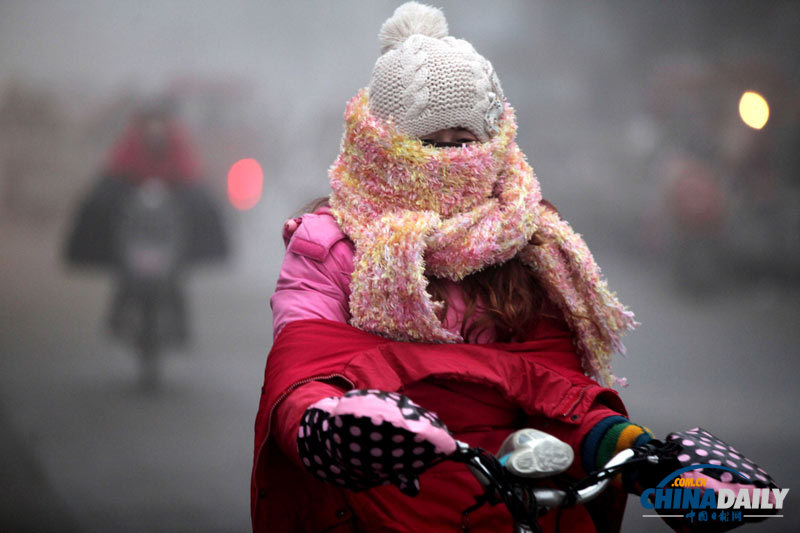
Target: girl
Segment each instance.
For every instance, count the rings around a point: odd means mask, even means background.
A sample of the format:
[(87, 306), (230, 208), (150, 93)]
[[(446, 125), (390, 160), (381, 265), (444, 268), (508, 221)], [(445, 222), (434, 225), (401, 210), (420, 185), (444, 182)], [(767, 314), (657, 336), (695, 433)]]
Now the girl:
[[(564, 471), (563, 478), (581, 478), (624, 448), (645, 444), (653, 438), (648, 429), (630, 422), (619, 396), (611, 388), (610, 355), (623, 349), (620, 336), (635, 325), (633, 315), (611, 294), (584, 242), (541, 196), (538, 180), (515, 142), (516, 122), (493, 67), (468, 42), (450, 37), (441, 11), (412, 2), (400, 6), (380, 30), (382, 50), (369, 85), (348, 102), (341, 151), (330, 170), (331, 196), (309, 214), (287, 221), (283, 233), (287, 251), (272, 300), (275, 342), (269, 356), (258, 417), (252, 488), (252, 523), (255, 531), (456, 531), (464, 526), (461, 514), (483, 490), (463, 464), (431, 461), (432, 451), (401, 435), (388, 435), (382, 422), (395, 413), (416, 421), (427, 416), (416, 405), (435, 411), (457, 439), (494, 452), (514, 429), (530, 427), (548, 431), (533, 444), (554, 458), (542, 467), (544, 475)], [(565, 510), (559, 521), (565, 531), (619, 530), (626, 495), (619, 485), (591, 505)], [(469, 515), (469, 531), (511, 531), (511, 518), (504, 506), (483, 506)], [(361, 418), (334, 417), (338, 409), (356, 409)], [(551, 516), (540, 523), (553, 528)]]

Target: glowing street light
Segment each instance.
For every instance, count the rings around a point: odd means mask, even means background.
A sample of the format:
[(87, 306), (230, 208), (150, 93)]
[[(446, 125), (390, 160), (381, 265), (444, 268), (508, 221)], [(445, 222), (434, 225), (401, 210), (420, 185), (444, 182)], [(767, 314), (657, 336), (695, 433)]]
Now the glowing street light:
[(748, 91), (743, 93), (739, 102), (739, 113), (744, 123), (750, 127), (758, 130), (762, 129), (767, 122), (769, 117), (769, 107), (767, 102), (763, 96), (753, 91)]

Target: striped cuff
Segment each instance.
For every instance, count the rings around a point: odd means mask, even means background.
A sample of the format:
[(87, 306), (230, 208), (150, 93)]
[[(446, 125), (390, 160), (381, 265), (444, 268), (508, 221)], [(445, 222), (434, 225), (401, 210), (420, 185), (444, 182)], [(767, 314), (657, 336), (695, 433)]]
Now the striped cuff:
[(584, 470), (588, 473), (595, 470), (597, 450), (603, 437), (609, 428), (618, 423), (630, 423), (627, 418), (620, 416), (611, 416), (603, 419), (594, 426), (587, 434), (584, 438), (581, 448), (581, 454)]
[(651, 431), (645, 427), (634, 424), (624, 417), (616, 416), (603, 419), (590, 430), (583, 442), (581, 453), (585, 471), (590, 472), (605, 465), (613, 456), (625, 449), (642, 445), (646, 443), (654, 437)]

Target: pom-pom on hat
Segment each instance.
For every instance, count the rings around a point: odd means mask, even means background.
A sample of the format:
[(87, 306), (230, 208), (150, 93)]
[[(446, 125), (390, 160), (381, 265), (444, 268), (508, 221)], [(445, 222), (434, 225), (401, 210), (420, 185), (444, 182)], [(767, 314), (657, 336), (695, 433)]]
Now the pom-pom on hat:
[(369, 88), (370, 110), (385, 121), (391, 118), (401, 132), (417, 138), (448, 128), (464, 128), (470, 131), (483, 143), (497, 133), (497, 124), (504, 107), (504, 97), (500, 83), (490, 62), (476, 52), (469, 42), (449, 36), (447, 22), (440, 9), (414, 2), (407, 2), (399, 7), (383, 25), (379, 33), (382, 54), (375, 64)]

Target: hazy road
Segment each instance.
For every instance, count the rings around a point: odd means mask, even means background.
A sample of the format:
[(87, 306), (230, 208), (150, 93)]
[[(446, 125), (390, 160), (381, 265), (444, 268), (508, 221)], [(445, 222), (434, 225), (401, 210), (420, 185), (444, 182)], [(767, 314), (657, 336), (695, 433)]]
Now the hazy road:
[[(55, 261), (56, 240), (47, 234), (2, 235), (2, 315), (0, 385), (2, 406), (15, 433), (33, 457), (45, 483), (82, 531), (246, 531), (249, 527), (249, 474), (252, 450), (252, 425), (258, 401), (266, 350), (271, 339), (266, 301), (268, 288), (238, 283), (232, 275), (209, 272), (195, 277), (190, 287), (195, 335), (191, 353), (175, 353), (165, 361), (163, 391), (154, 395), (143, 394), (135, 387), (136, 367), (132, 355), (99, 334), (109, 288), (108, 282), (97, 276), (65, 276)], [(28, 513), (30, 508), (12, 505), (14, 499), (33, 501), (36, 495), (7, 494), (7, 479), (0, 478), (0, 493), (10, 510), (0, 506), (0, 531), (8, 513)], [(44, 497), (38, 504), (41, 513), (54, 512)], [(25, 519), (32, 525), (43, 523), (30, 513)]]
[[(8, 227), (0, 230), (0, 429), (4, 442), (0, 450), (0, 531), (113, 531), (214, 532), (247, 530), (253, 419), (257, 405), (265, 355), (271, 339), (267, 301), (275, 272), (267, 266), (260, 275), (210, 271), (195, 277), (190, 287), (195, 337), (191, 353), (174, 353), (164, 367), (164, 391), (150, 396), (135, 390), (135, 359), (99, 334), (109, 283), (98, 276), (66, 274), (57, 262), (58, 235), (52, 231)], [(598, 253), (599, 260), (621, 298), (636, 311), (643, 327), (628, 339), (629, 356), (615, 368), (632, 383), (623, 393), (633, 419), (648, 425), (658, 434), (701, 425), (729, 441), (774, 474), (780, 483), (793, 489), (800, 472), (795, 446), (800, 433), (796, 411), (798, 400), (799, 289), (765, 284), (698, 301), (676, 293), (657, 267), (609, 253)], [(799, 531), (798, 502), (793, 490), (787, 498), (786, 517), (752, 529), (759, 531)], [(668, 530), (659, 522), (642, 520), (642, 508), (632, 499), (628, 508), (625, 531)]]

